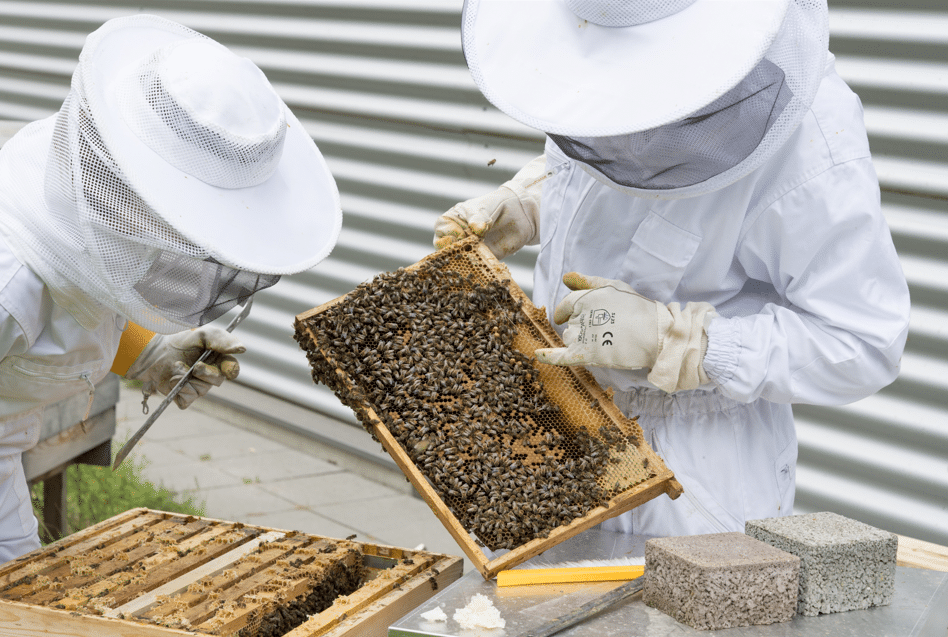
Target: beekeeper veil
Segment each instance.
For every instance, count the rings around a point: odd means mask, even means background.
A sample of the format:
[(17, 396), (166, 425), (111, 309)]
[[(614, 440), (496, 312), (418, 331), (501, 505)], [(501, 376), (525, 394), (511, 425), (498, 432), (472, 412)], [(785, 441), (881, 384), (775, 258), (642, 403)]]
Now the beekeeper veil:
[(462, 30), (464, 52), (473, 77), (485, 96), (508, 115), (544, 132), (568, 156), (576, 160), (594, 177), (620, 190), (661, 198), (689, 197), (718, 190), (749, 174), (774, 154), (794, 132), (811, 104), (824, 72), (828, 38), (826, 0), (536, 0), (530, 1), (466, 0)]
[(280, 99), (258, 67), (210, 39), (176, 23), (155, 16), (140, 15), (109, 21), (87, 38), (70, 90), (59, 114), (26, 127), (0, 150), (0, 231), (12, 250), (46, 282), (55, 300), (90, 329), (108, 308), (147, 328), (164, 334), (210, 322), (257, 291), (275, 284), (281, 275), (303, 271), (326, 257), (337, 239), (341, 221), (338, 191), (322, 157), (300, 123)]

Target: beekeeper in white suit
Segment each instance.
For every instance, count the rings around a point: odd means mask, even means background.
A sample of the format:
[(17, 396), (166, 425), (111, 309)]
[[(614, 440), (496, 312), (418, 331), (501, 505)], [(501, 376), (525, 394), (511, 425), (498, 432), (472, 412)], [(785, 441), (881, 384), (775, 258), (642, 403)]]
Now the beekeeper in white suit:
[(909, 293), (881, 208), (859, 100), (836, 73), (828, 43), (826, 0), (467, 0), (461, 33), (467, 63), (482, 94), (508, 115), (547, 134), (546, 151), (495, 192), (459, 204), (437, 220), (435, 244), (442, 247), (462, 236), (478, 233), (500, 258), (527, 244), (541, 244), (535, 271), (534, 303), (550, 307), (550, 318), (561, 326), (566, 348), (538, 351), (540, 362), (588, 366), (601, 384), (615, 388), (615, 402), (628, 416), (638, 416), (648, 441), (674, 471), (686, 490), (680, 499), (658, 498), (602, 525), (607, 529), (646, 535), (681, 535), (743, 530), (745, 520), (792, 513), (797, 449), (791, 403), (843, 404), (868, 396), (896, 379), (909, 324)]
[(43, 406), (78, 392), (91, 392), (110, 370), (144, 382), (145, 391), (167, 392), (206, 348), (216, 351), (176, 399), (180, 408), (239, 371), (233, 356), (245, 348), (223, 329), (205, 325), (285, 275), (308, 269), (327, 256), (337, 237), (342, 219), (336, 187), (316, 146), (255, 64), (186, 27), (154, 16), (141, 15), (109, 21), (87, 38), (66, 100), (58, 114), (24, 127), (0, 151), (0, 563), (40, 547), (20, 455), (37, 443)]

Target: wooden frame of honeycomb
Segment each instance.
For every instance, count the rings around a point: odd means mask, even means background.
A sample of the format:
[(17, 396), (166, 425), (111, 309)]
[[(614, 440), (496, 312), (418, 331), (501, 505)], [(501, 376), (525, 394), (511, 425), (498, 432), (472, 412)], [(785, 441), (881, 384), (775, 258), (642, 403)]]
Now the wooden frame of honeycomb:
[(76, 533), (0, 567), (0, 636), (127, 637), (168, 637), (172, 635), (250, 637), (360, 637), (385, 635), (388, 625), (461, 576), (462, 558), (353, 541), (331, 539), (301, 533), (137, 508)]
[[(625, 417), (585, 368), (539, 365), (532, 354), (538, 347), (562, 347), (561, 339), (546, 319), (545, 309), (534, 307), (506, 269), (479, 240), (469, 238), (404, 269), (378, 278), (354, 291), (296, 317), (296, 337), (313, 366), (314, 379), (330, 386), (377, 438), (486, 580), (587, 529), (664, 493), (675, 499), (683, 490), (674, 476), (644, 440), (638, 423)], [(327, 333), (327, 327), (370, 313), (359, 301), (377, 297), (386, 302), (393, 286), (412, 286), (437, 297), (449, 291), (432, 288), (446, 271), (456, 275), (445, 280), (454, 292), (463, 285), (465, 296), (491, 316), (511, 317), (511, 312), (493, 312), (499, 287), (519, 312), (509, 347), (519, 353), (514, 358), (500, 354), (506, 369), (526, 369), (525, 383), (537, 382), (535, 390), (509, 392), (536, 401), (539, 391), (551, 410), (512, 414), (521, 430), (527, 421), (526, 434), (509, 436), (502, 425), (481, 426), (481, 410), (496, 405), (490, 418), (503, 424), (515, 421), (503, 405), (508, 391), (494, 383), (489, 402), (479, 398), (472, 414), (453, 415), (450, 433), (436, 438), (441, 447), (429, 448), (430, 438), (419, 438), (416, 432), (444, 426), (425, 421), (404, 425), (405, 415), (387, 397), (392, 394), (404, 395), (406, 383), (417, 389), (424, 400), (448, 409), (468, 393), (482, 392), (482, 379), (487, 382), (493, 371), (489, 364), (479, 372), (457, 372), (451, 381), (435, 378), (419, 384), (404, 369), (426, 367), (428, 380), (432, 369), (448, 370), (445, 362), (425, 367), (419, 356), (435, 350), (425, 349), (426, 333), (449, 320), (430, 320), (409, 295), (391, 292), (395, 302), (411, 306), (375, 309), (380, 317), (379, 329), (370, 326), (373, 338), (360, 340), (354, 356), (349, 350), (350, 337)], [(493, 493), (502, 488), (507, 492), (512, 482), (489, 486), (490, 478), (466, 475), (472, 466), (482, 472), (479, 442), (485, 429), (490, 436), (503, 436), (503, 459), (492, 458), (494, 475), (508, 466), (522, 468), (512, 487), (519, 488), (532, 471), (567, 487), (546, 498), (543, 484), (527, 488), (532, 494), (525, 504), (540, 510), (540, 518), (562, 498), (570, 505), (569, 483), (578, 480), (590, 457), (598, 462), (593, 483), (602, 492), (597, 505), (579, 508), (572, 519), (538, 531), (537, 536), (519, 542), (492, 560), (483, 550), (484, 523), (472, 532), (471, 515), (482, 521), (483, 507), (493, 507), (487, 529), (522, 524), (523, 501), (513, 505)], [(497, 346), (479, 347), (480, 334), (470, 338), (472, 322), (462, 318), (471, 349), (498, 361)], [(416, 357), (407, 363), (392, 363), (396, 347)], [(381, 371), (373, 347), (383, 352), (387, 367)], [(429, 319), (423, 324), (405, 323), (404, 315)], [(466, 353), (455, 348), (456, 365), (463, 366)], [(440, 305), (454, 316), (459, 312), (452, 303)], [(483, 331), (491, 331), (490, 318), (478, 324)], [(465, 482), (458, 482), (451, 473), (460, 471)], [(429, 409), (428, 416), (438, 415), (438, 409)], [(467, 492), (479, 494), (476, 502)]]

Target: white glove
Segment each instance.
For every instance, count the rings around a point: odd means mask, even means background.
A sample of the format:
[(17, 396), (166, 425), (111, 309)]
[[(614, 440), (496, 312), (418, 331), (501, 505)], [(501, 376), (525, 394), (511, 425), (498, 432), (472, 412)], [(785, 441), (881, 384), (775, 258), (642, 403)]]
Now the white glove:
[(574, 273), (565, 274), (563, 281), (571, 291), (555, 309), (554, 322), (558, 324), (569, 322), (563, 336), (565, 348), (536, 349), (537, 360), (556, 365), (586, 365), (624, 369), (652, 368), (647, 378), (654, 385), (667, 392), (693, 389), (710, 381), (702, 368), (707, 345), (706, 323), (716, 315), (712, 306), (706, 303), (688, 303), (683, 310), (677, 302), (666, 305), (640, 295), (624, 282)]
[(546, 172), (546, 155), (542, 155), (529, 163), (512, 178), (494, 192), (459, 203), (438, 218), (435, 225), (434, 246), (439, 250), (463, 238), (474, 235), (479, 236), (496, 257), (500, 259), (516, 252), (525, 245), (532, 245), (539, 242), (539, 220), (542, 183), (551, 173)]
[(245, 352), (245, 347), (233, 336), (225, 330), (214, 326), (204, 326), (197, 329), (185, 331), (170, 335), (155, 335), (129, 369), (125, 377), (143, 381), (143, 393), (146, 398), (157, 391), (164, 395), (169, 393), (206, 349), (214, 350), (206, 361), (197, 365), (191, 378), (182, 388), (174, 399), (179, 408), (185, 409), (199, 397), (204, 396), (212, 386), (220, 386), (225, 379), (232, 380), (239, 375), (239, 364), (233, 355)]

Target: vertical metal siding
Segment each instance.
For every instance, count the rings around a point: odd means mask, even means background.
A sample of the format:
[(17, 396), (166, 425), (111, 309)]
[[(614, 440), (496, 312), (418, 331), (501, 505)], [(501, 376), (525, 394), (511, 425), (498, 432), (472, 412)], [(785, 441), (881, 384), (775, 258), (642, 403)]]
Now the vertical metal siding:
[[(431, 230), (436, 216), (459, 200), (491, 190), (542, 150), (542, 136), (501, 114), (484, 100), (468, 76), (459, 43), (460, 0), (168, 0), (136, 3), (103, 0), (98, 2), (0, 2), (0, 119), (34, 120), (55, 112), (63, 98), (85, 36), (109, 18), (139, 12), (160, 14), (208, 34), (259, 64), (323, 151), (340, 187), (345, 217), (340, 241), (330, 257), (313, 270), (284, 280), (261, 295), (241, 332), (248, 345), (241, 380), (248, 385), (341, 419), (340, 427), (355, 425), (351, 414), (326, 389), (313, 385), (305, 358), (291, 337), (293, 315), (349, 291), (379, 272), (410, 264), (430, 252)], [(948, 545), (948, 62), (948, 12), (942, 0), (831, 0), (831, 43), (841, 74), (863, 99), (876, 167), (883, 187), (883, 203), (913, 296), (912, 330), (900, 380), (876, 396), (842, 408), (797, 407), (800, 448), (797, 503), (800, 511), (831, 509), (895, 531)], [(530, 292), (535, 250), (528, 249), (508, 260), (516, 280)]]

